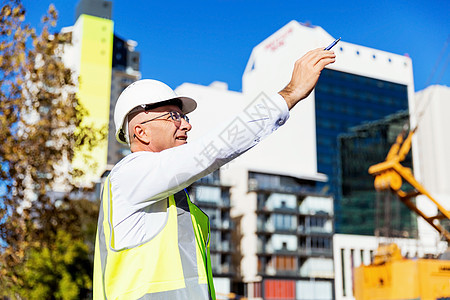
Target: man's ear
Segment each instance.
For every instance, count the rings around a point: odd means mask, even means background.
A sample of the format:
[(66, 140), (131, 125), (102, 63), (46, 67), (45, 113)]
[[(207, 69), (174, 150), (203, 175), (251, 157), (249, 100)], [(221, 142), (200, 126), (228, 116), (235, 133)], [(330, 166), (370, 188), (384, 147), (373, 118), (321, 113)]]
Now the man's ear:
[(146, 132), (145, 127), (140, 124), (137, 124), (133, 126), (133, 134), (134, 138), (139, 140), (141, 143), (148, 144), (150, 143), (150, 138), (149, 131), (148, 127)]

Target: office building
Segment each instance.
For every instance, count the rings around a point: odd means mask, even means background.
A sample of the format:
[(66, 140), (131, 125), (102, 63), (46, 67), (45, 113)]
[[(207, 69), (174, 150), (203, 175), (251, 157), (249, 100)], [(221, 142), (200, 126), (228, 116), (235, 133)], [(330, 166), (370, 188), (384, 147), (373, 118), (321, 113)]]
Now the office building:
[[(341, 168), (339, 159), (338, 136), (353, 127), (365, 122), (373, 121), (408, 108), (408, 91), (407, 84), (394, 82), (390, 80), (385, 80), (372, 76), (365, 76), (345, 71), (326, 69), (322, 73), (314, 93), (315, 101), (317, 165), (318, 171), (328, 175), (330, 180), (326, 185), (332, 195), (335, 195), (336, 232), (340, 233), (373, 235), (373, 227), (361, 231), (361, 227), (351, 227), (352, 221), (344, 218), (349, 212), (343, 198), (342, 183), (340, 179)], [(374, 53), (366, 62), (368, 66), (379, 63), (376, 59), (390, 61), (374, 51), (370, 51)], [(337, 52), (353, 51), (345, 45), (339, 45)], [(355, 50), (354, 59), (358, 59), (358, 55), (363, 55), (363, 50)], [(361, 58), (362, 64), (365, 58)]]
[[(394, 194), (389, 191), (376, 191), (374, 187), (374, 177), (368, 173), (369, 167), (384, 161), (391, 147), (396, 141), (398, 134), (402, 133), (406, 139), (409, 126), (409, 111), (401, 111), (395, 114), (390, 115), (380, 120), (368, 122), (351, 128), (345, 133), (338, 136), (338, 160), (340, 168), (339, 180), (341, 189), (341, 205), (343, 209), (339, 212), (341, 221), (341, 232), (348, 232), (352, 234), (392, 237), (405, 237), (414, 238), (418, 237), (416, 214), (395, 198)], [(410, 150), (401, 164), (412, 169), (412, 154)], [(403, 188), (412, 189), (409, 186)]]

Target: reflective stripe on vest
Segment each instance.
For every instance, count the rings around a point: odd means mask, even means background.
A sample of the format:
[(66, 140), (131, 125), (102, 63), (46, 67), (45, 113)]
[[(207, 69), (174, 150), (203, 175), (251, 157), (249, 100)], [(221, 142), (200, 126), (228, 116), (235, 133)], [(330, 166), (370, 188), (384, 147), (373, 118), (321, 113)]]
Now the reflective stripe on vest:
[(208, 217), (195, 205), (190, 201), (187, 192), (183, 190), (161, 201), (167, 201), (167, 217), (165, 226), (153, 238), (138, 245), (118, 250), (114, 249), (114, 232), (112, 228), (112, 196), (109, 176), (103, 189), (96, 241), (94, 267), (94, 299), (215, 299), (210, 260), (209, 245), (210, 230)]

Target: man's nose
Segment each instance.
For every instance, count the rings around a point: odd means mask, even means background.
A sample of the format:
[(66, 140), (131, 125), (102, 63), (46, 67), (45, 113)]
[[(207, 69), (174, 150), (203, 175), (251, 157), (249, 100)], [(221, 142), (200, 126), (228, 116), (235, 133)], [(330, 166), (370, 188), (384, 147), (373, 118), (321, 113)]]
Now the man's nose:
[(188, 122), (185, 119), (181, 118), (180, 130), (190, 131), (192, 129), (192, 125)]

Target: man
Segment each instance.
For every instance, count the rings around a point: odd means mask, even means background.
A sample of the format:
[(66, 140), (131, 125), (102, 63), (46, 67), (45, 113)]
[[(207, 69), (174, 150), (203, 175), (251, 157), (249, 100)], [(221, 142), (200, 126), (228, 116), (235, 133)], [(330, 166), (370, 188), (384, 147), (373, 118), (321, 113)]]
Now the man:
[[(286, 122), (290, 109), (311, 93), (324, 67), (335, 60), (334, 52), (317, 49), (309, 52), (295, 63), (291, 81), (284, 89), (266, 101), (255, 101), (248, 109), (258, 111), (258, 118), (244, 111), (236, 117), (245, 124), (239, 128), (240, 140), (231, 143), (218, 137), (230, 123), (223, 124), (201, 139), (192, 143), (187, 143), (188, 133), (191, 128), (187, 114), (196, 108), (196, 103), (192, 98), (176, 95), (166, 84), (153, 80), (136, 81), (123, 91), (116, 104), (114, 119), (116, 127), (116, 137), (119, 142), (129, 144), (132, 153), (120, 161), (111, 171), (104, 186), (96, 241), (94, 275), (94, 299), (215, 299), (209, 251), (209, 218), (190, 201), (185, 188), (202, 177), (212, 172), (249, 149)], [(211, 144), (216, 149), (208, 161), (199, 162), (200, 155)]]

